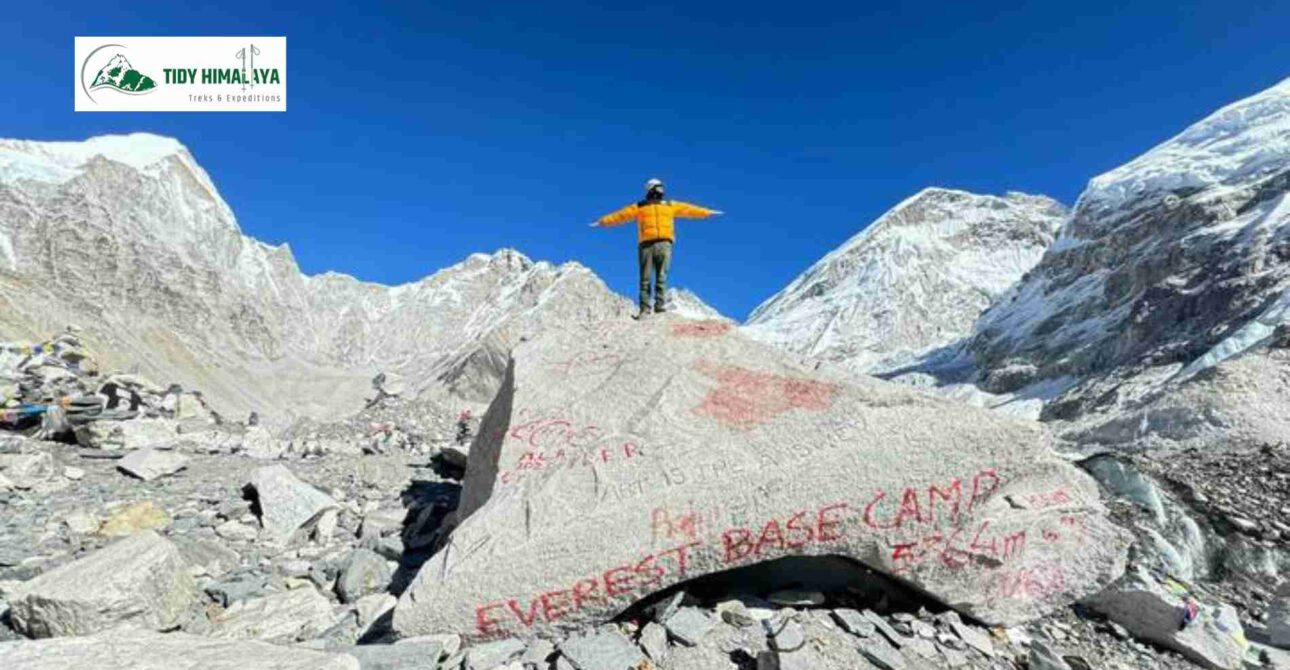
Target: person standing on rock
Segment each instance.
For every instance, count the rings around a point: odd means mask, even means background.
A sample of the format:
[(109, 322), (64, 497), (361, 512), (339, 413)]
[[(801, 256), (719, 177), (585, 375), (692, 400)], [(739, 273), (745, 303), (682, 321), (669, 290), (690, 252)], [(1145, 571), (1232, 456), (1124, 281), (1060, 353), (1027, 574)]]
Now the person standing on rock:
[(649, 314), (651, 289), (653, 283), (653, 309), (657, 314), (665, 311), (667, 273), (670, 266), (673, 245), (675, 240), (674, 218), (687, 218), (702, 219), (723, 213), (688, 203), (664, 199), (664, 184), (658, 179), (649, 179), (645, 185), (646, 194), (644, 199), (605, 216), (592, 223), (591, 227), (610, 227), (620, 225), (632, 219), (636, 219), (638, 232), (639, 290), (639, 312), (634, 318), (638, 319)]

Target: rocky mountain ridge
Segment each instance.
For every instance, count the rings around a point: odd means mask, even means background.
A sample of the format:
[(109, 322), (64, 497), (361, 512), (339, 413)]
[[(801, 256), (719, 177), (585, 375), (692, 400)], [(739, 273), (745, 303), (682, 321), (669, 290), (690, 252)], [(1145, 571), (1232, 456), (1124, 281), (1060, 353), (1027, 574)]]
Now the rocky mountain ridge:
[(792, 352), (840, 364), (860, 372), (876, 372), (903, 365), (927, 350), (953, 342), (968, 333), (977, 316), (1029, 270), (1047, 248), (1066, 212), (1060, 204), (1050, 198), (1019, 193), (989, 196), (941, 188), (928, 188), (903, 201), (820, 260), (752, 312), (743, 330), (750, 336)]
[[(1290, 79), (1221, 109), (1129, 163), (1092, 180), (1053, 244), (1036, 267), (981, 318), (964, 350), (980, 371), (978, 380), (989, 392), (1010, 394), (1047, 386), (1043, 418), (1050, 421), (1105, 422), (1142, 409), (1162, 395), (1182, 392), (1188, 381), (1226, 360), (1247, 353), (1256, 356), (1274, 341), (1273, 334), (1290, 313), (1290, 114)], [(1210, 415), (1199, 410), (1195, 410), (1138, 415), (1141, 430), (1121, 432), (1115, 443), (1126, 445), (1168, 433), (1167, 442), (1193, 438), (1206, 430), (1249, 423), (1238, 408)], [(1242, 441), (1249, 446), (1286, 437), (1274, 429)]]
[(36, 339), (69, 324), (84, 325), (82, 336), (113, 367), (126, 368), (202, 390), (217, 409), (233, 415), (254, 411), (279, 424), (297, 416), (328, 416), (360, 410), (369, 379), (378, 371), (397, 372), (414, 381), (446, 377), (468, 397), (485, 402), (491, 395), (487, 367), (473, 366), (488, 355), (479, 346), (504, 347), (547, 326), (626, 313), (625, 303), (582, 265), (535, 262), (513, 250), (477, 254), (414, 283), (389, 288), (336, 273), (308, 276), (300, 271), (287, 245), (270, 246), (242, 234), (230, 209), (188, 151), (172, 139), (133, 134), (66, 143), (0, 140), (0, 323), (0, 330), (13, 338)]

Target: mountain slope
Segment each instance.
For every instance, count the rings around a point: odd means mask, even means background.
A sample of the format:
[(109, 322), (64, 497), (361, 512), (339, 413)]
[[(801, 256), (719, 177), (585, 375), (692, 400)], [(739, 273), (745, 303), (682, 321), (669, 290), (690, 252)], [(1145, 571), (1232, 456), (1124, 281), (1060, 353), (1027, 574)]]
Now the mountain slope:
[(269, 421), (284, 422), (297, 415), (324, 416), (360, 408), (371, 375), (380, 370), (398, 372), (416, 386), (454, 375), (462, 393), (475, 398), (490, 382), (485, 371), (464, 377), (460, 366), (482, 341), (505, 347), (526, 334), (572, 320), (592, 320), (626, 313), (629, 305), (582, 265), (535, 262), (512, 250), (476, 255), (417, 282), (390, 288), (338, 274), (304, 276), (287, 246), (271, 246), (245, 236), (207, 175), (177, 141), (150, 135), (129, 135), (66, 143), (0, 140), (0, 338), (38, 339), (71, 322), (80, 326), (109, 367), (136, 368), (159, 381), (176, 381), (206, 393), (216, 409), (238, 415), (255, 409)]
[(1229, 358), (1266, 343), (1277, 325), (1290, 318), (1290, 156), (1290, 79), (1220, 110), (1127, 164), (1092, 180), (1051, 248), (1033, 271), (979, 321), (968, 350), (981, 369), (981, 379), (992, 391), (1010, 392), (1041, 382), (1064, 379), (1067, 390), (1046, 405), (1043, 417), (1048, 420), (1108, 417), (1143, 402), (1165, 384), (1177, 384)]
[(1037, 262), (1066, 213), (1060, 203), (1046, 197), (1014, 193), (999, 197), (931, 187), (905, 200), (815, 264), (751, 314), (744, 329), (752, 337), (796, 353), (842, 363), (859, 371), (878, 371), (908, 361), (917, 353), (952, 342), (967, 333), (979, 313)]

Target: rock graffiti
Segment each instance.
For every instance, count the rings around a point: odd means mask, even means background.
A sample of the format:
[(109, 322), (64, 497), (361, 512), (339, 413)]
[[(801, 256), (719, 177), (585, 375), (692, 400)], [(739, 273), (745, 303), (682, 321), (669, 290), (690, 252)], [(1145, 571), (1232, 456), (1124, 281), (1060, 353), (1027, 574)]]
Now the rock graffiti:
[[(929, 562), (951, 570), (980, 569), (982, 586), (997, 598), (1040, 599), (1064, 592), (1067, 583), (1061, 564), (1050, 562), (1028, 563), (1019, 561), (1033, 542), (1054, 543), (1080, 532), (1083, 520), (1076, 516), (1046, 517), (1036, 527), (997, 529), (990, 518), (964, 526), (964, 517), (999, 491), (1004, 481), (995, 468), (985, 467), (968, 477), (956, 477), (937, 483), (905, 486), (898, 496), (877, 490), (857, 504), (841, 500), (783, 513), (761, 514), (755, 523), (731, 523), (723, 510), (707, 514), (691, 509), (656, 506), (648, 511), (647, 528), (652, 546), (663, 548), (612, 566), (557, 589), (535, 593), (524, 599), (504, 599), (479, 604), (476, 611), (477, 633), (492, 638), (514, 628), (528, 628), (538, 621), (552, 623), (590, 603), (644, 593), (685, 578), (687, 567), (697, 561), (732, 567), (804, 551), (808, 546), (827, 546), (870, 537), (880, 540), (894, 574), (910, 574)], [(1071, 502), (1070, 493), (1061, 489), (1032, 495), (1038, 500)]]
[(642, 455), (642, 447), (634, 440), (618, 440), (604, 434), (597, 425), (579, 424), (561, 417), (541, 417), (515, 426), (508, 433), (508, 438), (520, 442), (525, 448), (518, 453), (510, 469), (499, 471), (499, 481), (504, 485), (514, 484), (527, 473), (561, 469), (585, 468), (635, 460)]
[(560, 417), (540, 417), (512, 427), (507, 436), (511, 439), (520, 441), (532, 448), (580, 448), (589, 446), (601, 437), (602, 432), (599, 426), (587, 424), (576, 424), (571, 420)]
[(806, 379), (801, 379), (751, 370), (735, 366), (721, 365), (700, 361), (693, 366), (699, 373), (718, 382), (717, 387), (710, 390), (694, 411), (699, 414), (710, 417), (727, 426), (741, 430), (748, 430), (786, 412), (793, 410), (822, 411), (831, 407), (837, 390), (837, 385)]
[(666, 577), (674, 581), (685, 578), (692, 551), (701, 545), (697, 541), (674, 546), (662, 551), (649, 553), (624, 563), (612, 566), (561, 588), (535, 593), (525, 599), (513, 598), (484, 603), (477, 606), (475, 612), (476, 631), (483, 637), (496, 637), (511, 629), (532, 627), (539, 619), (547, 623), (553, 623), (591, 603), (650, 591), (660, 585)]
[(550, 451), (544, 450), (525, 450), (518, 455), (512, 469), (502, 470), (499, 474), (499, 481), (504, 485), (515, 483), (528, 473), (560, 469), (587, 468), (636, 459), (642, 453), (641, 449), (635, 442), (626, 441), (614, 447), (603, 446), (577, 451), (558, 448)]
[(984, 580), (985, 590), (996, 597), (1014, 599), (1020, 598), (1033, 599), (1040, 599), (1063, 593), (1067, 588), (1065, 572), (1061, 564), (1054, 562), (1042, 562), (1014, 569), (1002, 569), (988, 572)]
[(728, 564), (763, 558), (771, 550), (781, 553), (787, 550), (798, 550), (810, 544), (831, 542), (842, 539), (844, 535), (842, 528), (849, 505), (843, 501), (825, 505), (813, 510), (796, 511), (782, 518), (770, 518), (757, 531), (749, 528), (727, 528), (721, 532), (721, 562)]
[(613, 352), (582, 351), (572, 356), (553, 360), (546, 363), (559, 371), (565, 377), (597, 375), (607, 372), (621, 365), (625, 359), (622, 354)]
[(908, 522), (926, 525), (937, 526), (939, 521), (937, 511), (948, 509), (951, 523), (957, 524), (961, 511), (969, 511), (979, 502), (989, 497), (1001, 485), (1000, 477), (993, 468), (983, 468), (972, 477), (971, 491), (965, 510), (963, 504), (963, 484), (960, 478), (952, 478), (944, 487), (933, 484), (928, 485), (925, 490), (925, 497), (920, 499), (924, 489), (906, 486), (901, 493), (899, 507), (886, 521), (882, 520), (883, 503), (887, 500), (887, 493), (879, 488), (864, 508), (863, 519), (865, 524), (874, 529), (902, 528)]
[(695, 338), (710, 338), (722, 336), (733, 330), (733, 326), (728, 322), (716, 320), (705, 320), (701, 321), (690, 321), (673, 324), (669, 331), (672, 337)]

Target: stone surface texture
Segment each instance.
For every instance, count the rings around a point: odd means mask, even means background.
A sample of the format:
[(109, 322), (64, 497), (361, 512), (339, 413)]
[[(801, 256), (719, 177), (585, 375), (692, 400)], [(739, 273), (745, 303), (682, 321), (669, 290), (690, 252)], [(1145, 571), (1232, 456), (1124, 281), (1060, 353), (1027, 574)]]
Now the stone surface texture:
[(394, 628), (404, 634), (451, 631), (473, 638), (552, 632), (606, 619), (645, 595), (690, 577), (788, 555), (844, 555), (901, 578), (985, 622), (1008, 624), (1029, 620), (1098, 590), (1122, 573), (1128, 536), (1107, 520), (1092, 479), (1050, 452), (1041, 427), (929, 398), (897, 384), (820, 376), (723, 325), (658, 316), (641, 323), (605, 322), (528, 341), (515, 350), (503, 386), (485, 416), (469, 462), (455, 529), (446, 547), (425, 565), (394, 611)]

